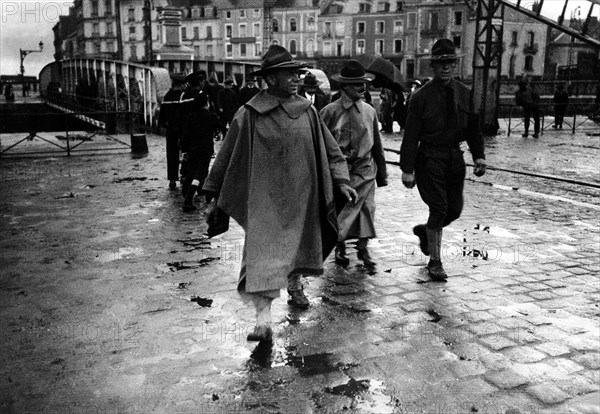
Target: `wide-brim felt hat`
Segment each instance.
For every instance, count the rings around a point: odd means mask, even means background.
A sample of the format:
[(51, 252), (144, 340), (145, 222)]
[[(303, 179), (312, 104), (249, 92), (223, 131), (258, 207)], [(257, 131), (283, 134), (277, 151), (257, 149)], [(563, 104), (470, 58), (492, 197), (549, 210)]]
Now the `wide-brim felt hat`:
[(310, 73), (308, 73), (304, 78), (300, 80), (299, 85), (302, 86), (311, 86), (316, 87), (322, 84), (322, 82), (318, 80), (317, 80), (316, 76)]
[(283, 47), (278, 45), (271, 45), (263, 57), (260, 70), (255, 71), (250, 73), (249, 76), (263, 76), (269, 73), (278, 70), (301, 69), (309, 67), (306, 63), (295, 61), (289, 51)]
[(186, 81), (186, 76), (183, 74), (177, 73), (171, 74), (171, 77), (172, 82), (181, 83), (185, 83)]
[(375, 79), (375, 75), (365, 72), (365, 69), (359, 61), (353, 59), (348, 61), (341, 67), (340, 73), (332, 75), (331, 79), (339, 83), (345, 84), (346, 83), (352, 83), (369, 82)]
[(198, 71), (190, 74), (185, 77), (185, 81), (191, 84), (196, 84), (200, 81), (204, 81), (206, 78), (206, 72), (204, 71)]
[(447, 39), (438, 39), (434, 44), (431, 52), (431, 56), (424, 58), (429, 60), (438, 62), (443, 61), (456, 61), (460, 57), (464, 56), (464, 54), (457, 54), (455, 45), (451, 40)]

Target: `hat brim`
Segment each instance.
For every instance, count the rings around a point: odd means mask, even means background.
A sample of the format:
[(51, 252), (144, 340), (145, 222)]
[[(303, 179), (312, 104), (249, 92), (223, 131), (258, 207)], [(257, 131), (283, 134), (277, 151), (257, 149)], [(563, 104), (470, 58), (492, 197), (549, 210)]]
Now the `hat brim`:
[(375, 75), (370, 73), (366, 73), (365, 75), (358, 77), (344, 77), (340, 75), (342, 74), (335, 74), (331, 76), (331, 79), (339, 83), (345, 84), (356, 83), (367, 82), (371, 82), (375, 79)]
[(308, 68), (308, 65), (305, 63), (294, 61), (290, 61), (286, 62), (283, 62), (279, 64), (268, 67), (252, 72), (247, 75), (252, 76), (263, 76), (274, 71), (280, 70), (299, 69), (303, 69)]

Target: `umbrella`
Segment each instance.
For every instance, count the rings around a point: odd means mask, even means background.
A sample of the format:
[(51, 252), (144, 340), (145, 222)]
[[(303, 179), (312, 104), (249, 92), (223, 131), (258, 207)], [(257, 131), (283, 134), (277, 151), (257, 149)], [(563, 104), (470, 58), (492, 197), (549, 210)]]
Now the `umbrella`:
[(366, 71), (377, 76), (372, 83), (374, 87), (384, 87), (390, 89), (395, 89), (394, 84), (398, 85), (405, 91), (404, 81), (403, 77), (399, 69), (389, 60), (378, 56), (362, 55), (356, 58), (365, 68)]

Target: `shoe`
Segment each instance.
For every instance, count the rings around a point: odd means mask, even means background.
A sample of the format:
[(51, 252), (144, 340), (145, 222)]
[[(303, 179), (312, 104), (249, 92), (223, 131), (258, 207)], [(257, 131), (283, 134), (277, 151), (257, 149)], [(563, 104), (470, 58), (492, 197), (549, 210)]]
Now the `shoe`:
[(267, 325), (260, 326), (256, 326), (252, 332), (247, 335), (247, 341), (271, 342), (273, 341), (273, 332), (271, 327)]
[(555, 129), (557, 128), (557, 125), (552, 125), (552, 128)]
[(336, 244), (335, 251), (335, 263), (344, 267), (347, 267), (349, 264), (349, 259), (346, 252), (346, 247), (345, 242), (339, 242)]
[(525, 133), (521, 136), (525, 138), (528, 137), (528, 133)]
[(175, 190), (177, 186), (176, 183), (176, 182), (177, 181), (171, 180), (169, 184), (169, 189), (171, 190)]
[(539, 134), (537, 133), (535, 133), (531, 136), (534, 138), (538, 138), (539, 136)]
[(413, 233), (419, 238), (420, 242), (420, 248), (423, 254), (427, 256), (430, 254), (429, 249), (427, 237), (426, 226), (422, 224), (418, 225), (413, 228)]
[(182, 207), (182, 210), (185, 212), (193, 212), (197, 210), (197, 208), (196, 206), (192, 204), (184, 203)]
[(373, 261), (367, 248), (368, 239), (364, 238), (359, 238), (359, 239), (356, 245), (357, 253), (357, 258), (363, 262), (365, 267), (370, 268), (374, 268), (377, 263)]
[(444, 269), (440, 260), (430, 260), (427, 266), (427, 269), (432, 280), (437, 281), (447, 281), (447, 275)]
[(561, 125), (559, 125), (559, 128), (562, 129), (564, 127)]
[(305, 309), (309, 308), (309, 301), (305, 295), (303, 289), (297, 290), (292, 291), (288, 289), (288, 294), (290, 295), (290, 299), (288, 299), (288, 304), (294, 307), (301, 309)]

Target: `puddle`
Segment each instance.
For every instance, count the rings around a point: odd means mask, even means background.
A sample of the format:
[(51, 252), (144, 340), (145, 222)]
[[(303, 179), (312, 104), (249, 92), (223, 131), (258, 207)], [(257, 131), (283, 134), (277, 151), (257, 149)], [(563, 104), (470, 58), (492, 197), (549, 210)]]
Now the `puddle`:
[(143, 252), (143, 249), (139, 247), (123, 247), (111, 251), (107, 251), (96, 256), (95, 260), (102, 262), (107, 262), (124, 259), (128, 259), (136, 257), (142, 256)]
[(201, 307), (211, 307), (213, 301), (212, 299), (197, 297), (193, 296), (195, 297), (191, 297), (190, 300), (191, 302), (195, 302)]
[(113, 180), (114, 183), (130, 182), (135, 181), (144, 181), (148, 178), (146, 177), (124, 177), (126, 178), (122, 178)]
[(334, 361), (334, 353), (321, 353), (319, 354), (315, 354), (303, 356), (288, 355), (284, 363), (284, 364), (298, 369), (301, 376), (311, 376), (339, 371), (339, 364)]
[(392, 396), (384, 395), (385, 388), (382, 381), (374, 380), (356, 380), (351, 377), (348, 383), (331, 388), (329, 387), (324, 390), (331, 394), (344, 396), (352, 399), (351, 409), (356, 410), (355, 412), (385, 414), (394, 413), (396, 408), (400, 407), (400, 401)]
[(432, 309), (430, 309), (426, 311), (428, 315), (429, 315), (433, 318), (428, 320), (430, 321), (429, 322), (437, 323), (438, 322), (442, 319), (442, 316)]
[(171, 271), (177, 271), (185, 269), (192, 269), (207, 266), (210, 262), (221, 259), (219, 257), (208, 257), (198, 261), (180, 262), (179, 261), (175, 262), (168, 262), (166, 263), (169, 267)]

